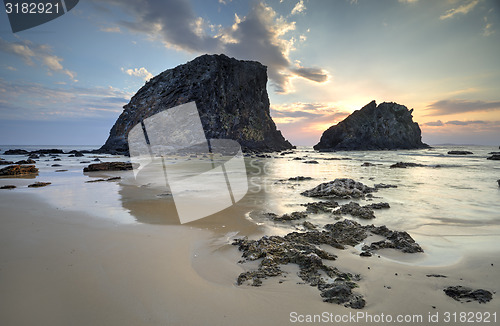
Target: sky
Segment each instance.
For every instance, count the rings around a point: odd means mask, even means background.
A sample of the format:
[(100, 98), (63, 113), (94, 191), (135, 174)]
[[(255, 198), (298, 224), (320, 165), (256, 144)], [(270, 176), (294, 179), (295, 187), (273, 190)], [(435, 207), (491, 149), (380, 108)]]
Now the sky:
[(59, 18), (25, 31), (12, 33), (6, 12), (0, 9), (0, 144), (51, 145), (103, 145), (111, 127), (133, 95), (151, 77), (203, 54), (223, 53), (238, 59), (259, 61), (268, 67), (268, 89), (271, 105), (271, 115), (284, 136), (295, 145), (315, 145), (323, 131), (370, 102), (395, 102), (413, 109), (414, 120), (420, 125), (424, 142), (431, 144), (459, 144), (500, 145), (500, 2), (495, 0), (380, 0), (274, 0), (262, 1), (216, 0), (81, 0), (75, 8)]

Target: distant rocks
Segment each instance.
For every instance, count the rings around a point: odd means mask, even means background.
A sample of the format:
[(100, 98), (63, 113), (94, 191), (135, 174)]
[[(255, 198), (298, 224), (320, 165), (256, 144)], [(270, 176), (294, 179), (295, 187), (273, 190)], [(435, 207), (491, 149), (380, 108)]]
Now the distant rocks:
[(399, 168), (416, 167), (425, 167), (425, 165), (415, 163), (407, 162), (399, 162), (390, 166), (390, 168)]
[(365, 162), (360, 166), (364, 167), (368, 167), (377, 166), (374, 164), (369, 162)]
[(32, 188), (36, 188), (43, 187), (47, 186), (51, 184), (51, 182), (36, 182), (33, 184), (28, 185), (28, 187)]
[(165, 71), (148, 81), (132, 98), (112, 128), (108, 139), (100, 151), (114, 153), (128, 153), (128, 132), (143, 119), (170, 108), (193, 101), (197, 103), (196, 104), (207, 139), (232, 139), (237, 141), (245, 151), (267, 152), (292, 149), (293, 147), (282, 135), (277, 129), (270, 115), (270, 104), (266, 88), (267, 80), (267, 68), (258, 62), (239, 60), (222, 55), (202, 55), (187, 63)]
[(380, 183), (378, 184), (374, 184), (374, 188), (377, 189), (393, 188), (397, 188), (398, 187), (397, 185), (393, 185), (389, 184)]
[(312, 177), (296, 176), (298, 177), (293, 177), (286, 179), (289, 181), (303, 181), (312, 180)]
[(4, 155), (26, 155), (30, 153), (26, 150), (18, 149), (11, 149), (13, 150), (8, 150), (4, 152)]
[(489, 160), (500, 160), (500, 156), (499, 154), (495, 154), (487, 158)]
[(307, 214), (303, 212), (292, 212), (292, 213), (279, 216), (273, 213), (268, 213), (265, 215), (275, 221), (281, 222), (292, 221), (306, 218), (307, 216)]
[(23, 175), (34, 174), (38, 173), (38, 169), (33, 165), (12, 165), (4, 168), (0, 169), (0, 176), (10, 176)]
[(14, 189), (17, 187), (14, 185), (3, 185), (5, 186), (1, 186), (0, 189)]
[(339, 203), (332, 201), (321, 201), (317, 202), (312, 202), (304, 204), (300, 204), (306, 207), (306, 212), (315, 214), (324, 213), (331, 213), (333, 209), (339, 207)]
[(334, 181), (323, 183), (309, 190), (302, 192), (301, 194), (308, 197), (314, 197), (335, 198), (344, 199), (361, 198), (365, 196), (365, 194), (375, 191), (375, 189), (367, 186), (360, 182), (358, 182), (352, 179), (344, 178), (339, 179), (335, 179)]
[(308, 164), (319, 164), (319, 162), (315, 160), (307, 160), (309, 161), (304, 161), (301, 163)]
[(473, 154), (473, 152), (467, 151), (448, 151), (448, 154), (451, 155), (469, 155)]
[(372, 150), (413, 149), (428, 148), (429, 146), (421, 141), (421, 131), (417, 123), (413, 121), (412, 114), (413, 110), (408, 110), (405, 106), (395, 103), (384, 102), (377, 106), (374, 100), (361, 109), (355, 111), (342, 121), (326, 130), (321, 137), (320, 142), (314, 146), (314, 149), (322, 151), (353, 150)]
[(103, 179), (99, 179), (86, 181), (86, 183), (90, 183), (103, 182), (112, 181), (116, 181), (121, 179), (121, 177), (109, 177), (111, 178)]
[(83, 169), (83, 172), (87, 172), (106, 171), (115, 171), (132, 170), (133, 168), (132, 164), (128, 162), (105, 162), (101, 163), (91, 164)]
[(364, 206), (371, 209), (386, 209), (390, 208), (390, 207), (389, 203), (383, 202), (379, 202), (381, 203), (374, 203)]
[(483, 289), (474, 290), (470, 288), (461, 286), (450, 286), (443, 290), (445, 294), (449, 296), (457, 301), (463, 301), (467, 302), (476, 301), (480, 303), (486, 303), (492, 300), (493, 296), (491, 292)]
[(498, 179), (497, 182), (500, 188), (500, 179)]

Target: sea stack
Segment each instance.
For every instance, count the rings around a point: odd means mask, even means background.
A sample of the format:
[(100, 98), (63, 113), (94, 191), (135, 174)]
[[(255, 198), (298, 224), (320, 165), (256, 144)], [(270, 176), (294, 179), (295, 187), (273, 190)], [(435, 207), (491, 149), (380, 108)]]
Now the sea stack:
[(142, 120), (159, 112), (188, 102), (195, 101), (207, 139), (232, 139), (238, 141), (243, 150), (265, 152), (289, 149), (293, 147), (282, 135), (277, 129), (270, 115), (270, 105), (266, 88), (267, 78), (267, 67), (256, 61), (242, 61), (222, 55), (202, 55), (187, 63), (165, 71), (148, 81), (131, 99), (115, 123), (105, 144), (101, 147), (100, 151), (113, 153), (128, 154), (127, 136), (129, 131)]
[(415, 149), (428, 148), (429, 146), (421, 141), (421, 131), (418, 123), (414, 122), (412, 115), (413, 109), (408, 110), (406, 106), (391, 102), (386, 102), (382, 103), (377, 106), (376, 102), (372, 101), (361, 109), (355, 111), (342, 121), (326, 130), (323, 134), (319, 143), (314, 146), (314, 149), (322, 151), (351, 150), (384, 150), (407, 149)]

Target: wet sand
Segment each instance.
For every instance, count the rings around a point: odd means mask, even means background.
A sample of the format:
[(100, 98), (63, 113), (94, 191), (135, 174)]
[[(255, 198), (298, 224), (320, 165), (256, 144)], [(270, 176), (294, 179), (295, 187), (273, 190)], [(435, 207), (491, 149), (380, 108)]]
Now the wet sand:
[[(421, 314), (424, 320), (417, 325), (436, 325), (427, 321), (429, 314), (452, 312), (500, 312), (500, 301), (496, 295), (488, 304), (460, 303), (446, 296), (442, 289), (449, 285), (460, 285), (499, 291), (500, 259), (497, 248), (487, 248), (480, 252), (468, 252), (457, 262), (449, 266), (435, 267), (416, 266), (378, 257), (363, 258), (357, 255), (356, 249), (332, 250), (340, 258), (330, 263), (343, 271), (361, 274), (362, 278), (356, 291), (365, 297), (367, 304), (361, 311), (323, 302), (316, 287), (297, 283), (301, 281), (296, 275), (298, 269), (295, 265), (283, 266), (288, 276), (266, 279), (261, 287), (237, 286), (235, 282), (238, 274), (253, 267), (251, 263), (237, 264), (241, 257), (235, 246), (228, 245), (229, 237), (222, 228), (210, 228), (207, 224), (163, 225), (132, 223), (125, 224), (47, 204), (37, 194), (3, 190), (0, 195), (0, 325), (279, 325), (293, 324), (294, 317), (327, 313), (338, 315), (362, 313), (376, 315)], [(226, 211), (217, 215), (217, 224), (226, 221), (230, 225), (232, 211)], [(445, 274), (448, 278), (428, 278), (425, 274)], [(375, 325), (361, 318), (354, 325)]]

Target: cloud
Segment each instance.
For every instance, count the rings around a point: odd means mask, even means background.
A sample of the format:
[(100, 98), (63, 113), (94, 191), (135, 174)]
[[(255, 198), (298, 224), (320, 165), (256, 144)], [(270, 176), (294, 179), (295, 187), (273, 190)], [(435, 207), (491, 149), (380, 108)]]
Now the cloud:
[(423, 124), (423, 125), (430, 126), (442, 126), (444, 125), (442, 121), (440, 120), (436, 120), (438, 121), (428, 122)]
[[(155, 1), (119, 0), (100, 0), (98, 4), (116, 7), (127, 13), (133, 19), (127, 20), (121, 18), (117, 21), (118, 25), (134, 33), (144, 33), (151, 41), (161, 41), (165, 46), (192, 53), (224, 53), (239, 59), (256, 60), (267, 66), (269, 79), (276, 92), (285, 93), (292, 91), (291, 81), (294, 76), (304, 78), (317, 82), (325, 81), (327, 72), (319, 68), (302, 67), (298, 69), (291, 64), (290, 53), (295, 50), (294, 44), (300, 39), (300, 35), (293, 35), (296, 28), (295, 22), (288, 17), (280, 16), (269, 6), (261, 2), (254, 2), (246, 16), (239, 16), (235, 14), (234, 22), (229, 26), (215, 25), (196, 16), (189, 2), (178, 0)], [(303, 12), (305, 8), (303, 2), (299, 1), (294, 8), (294, 13)]]
[(22, 59), (26, 65), (32, 66), (36, 66), (36, 62), (39, 62), (40, 64), (48, 69), (48, 74), (51, 75), (54, 73), (61, 73), (66, 75), (74, 81), (76, 82), (76, 73), (64, 68), (61, 63), (63, 59), (53, 54), (52, 55), (52, 50), (47, 44), (37, 44), (27, 40), (12, 42), (6, 41), (0, 37), (0, 51), (5, 53), (12, 54)]
[(127, 69), (121, 68), (122, 71), (127, 74), (131, 76), (139, 77), (143, 79), (145, 81), (147, 81), (153, 77), (153, 73), (152, 75), (146, 68), (142, 67), (141, 68)]
[(462, 126), (476, 124), (485, 124), (488, 122), (479, 120), (471, 121), (462, 121), (452, 120), (454, 121), (450, 121), (446, 122), (446, 124), (451, 125), (457, 125)]
[(442, 15), (440, 17), (441, 20), (449, 19), (458, 14), (462, 14), (464, 15), (468, 13), (473, 10), (473, 8), (477, 5), (479, 1), (477, 0), (472, 0), (465, 4), (460, 5), (459, 7), (448, 10)]
[(0, 78), (0, 92), (2, 95), (0, 98), (0, 119), (5, 120), (59, 120), (65, 118), (100, 117), (104, 117), (112, 112), (115, 117), (122, 111), (122, 107), (130, 100), (132, 94), (120, 90), (112, 87), (94, 87), (90, 88), (80, 87), (70, 87), (60, 86), (60, 88), (53, 88), (34, 83), (26, 82), (13, 82)]
[(437, 127), (441, 127), (446, 125), (450, 125), (463, 126), (470, 125), (487, 124), (491, 122), (489, 121), (476, 120), (472, 121), (470, 120), (464, 121), (460, 121), (456, 120), (448, 121), (444, 123), (440, 120), (436, 120), (438, 121), (429, 122), (422, 124), (425, 126)]
[(452, 100), (442, 100), (433, 103), (427, 106), (427, 111), (432, 111), (427, 115), (434, 116), (445, 115), (461, 113), (468, 112), (483, 111), (487, 111), (500, 110), (500, 101), (487, 102), (483, 101)]
[(306, 79), (320, 83), (324, 82), (328, 80), (328, 75), (326, 71), (320, 68), (316, 68), (310, 67), (311, 68), (302, 67), (298, 67), (290, 70), (295, 73), (298, 76), (302, 77)]
[(483, 36), (487, 37), (493, 34), (494, 34), (495, 31), (493, 29), (493, 24), (488, 21), (488, 17), (485, 16), (484, 18), (485, 26), (483, 30)]
[(399, 3), (406, 3), (410, 4), (411, 3), (415, 3), (419, 1), (417, 0), (398, 0)]
[(304, 4), (303, 0), (300, 0), (294, 7), (291, 12), (291, 15), (297, 14), (302, 12), (307, 9), (306, 8)]
[(120, 27), (116, 26), (112, 27), (102, 27), (101, 26), (100, 31), (111, 33), (121, 33), (121, 31)]

